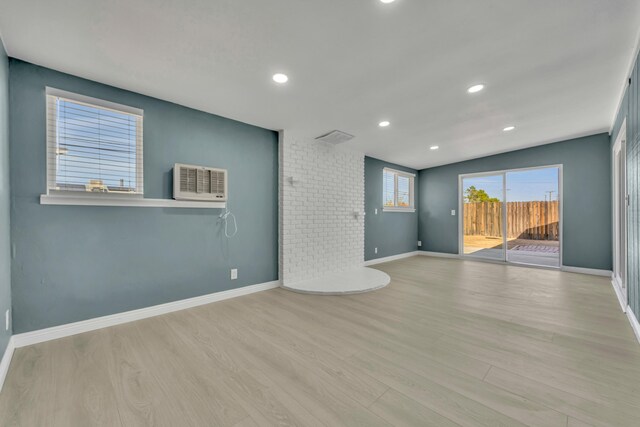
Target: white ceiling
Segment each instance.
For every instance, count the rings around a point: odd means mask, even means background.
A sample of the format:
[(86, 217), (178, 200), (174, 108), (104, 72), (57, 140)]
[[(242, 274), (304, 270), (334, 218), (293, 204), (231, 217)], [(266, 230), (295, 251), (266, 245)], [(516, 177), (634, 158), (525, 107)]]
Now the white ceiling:
[[(609, 130), (635, 48), (640, 24), (640, 0), (400, 0), (388, 5), (376, 0), (63, 0), (0, 0), (0, 31), (10, 56), (65, 72), (264, 127), (287, 130), (313, 138), (336, 128), (358, 136), (345, 145), (374, 157), (417, 168), (423, 168), (597, 132)], [(288, 73), (291, 82), (284, 86), (275, 85), (270, 78), (276, 72)], [(479, 82), (486, 84), (484, 92), (468, 95), (465, 88)], [(376, 124), (385, 118), (393, 123), (383, 130)], [(517, 130), (503, 134), (502, 127), (513, 123)], [(430, 145), (440, 145), (438, 152), (429, 150)]]

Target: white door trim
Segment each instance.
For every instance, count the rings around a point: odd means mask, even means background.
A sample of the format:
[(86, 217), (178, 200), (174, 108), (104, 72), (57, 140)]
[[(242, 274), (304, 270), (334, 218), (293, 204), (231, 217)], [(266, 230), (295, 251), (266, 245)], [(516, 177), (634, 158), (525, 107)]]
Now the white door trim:
[[(622, 236), (626, 236), (627, 230), (627, 212), (626, 163), (626, 117), (622, 124), (612, 150), (613, 192), (613, 213), (613, 267), (612, 284), (623, 311), (626, 311), (628, 303), (628, 289), (626, 285), (627, 251), (626, 243), (623, 250), (619, 250)], [(618, 170), (619, 165), (616, 159), (616, 155), (619, 151), (621, 158), (622, 171)], [(619, 265), (624, 273), (622, 276), (616, 267)], [(620, 210), (621, 203), (624, 199), (624, 208)]]
[(9, 368), (15, 349), (15, 345), (13, 335), (9, 340), (3, 356), (0, 362), (0, 392), (1, 392), (7, 375), (9, 370)]

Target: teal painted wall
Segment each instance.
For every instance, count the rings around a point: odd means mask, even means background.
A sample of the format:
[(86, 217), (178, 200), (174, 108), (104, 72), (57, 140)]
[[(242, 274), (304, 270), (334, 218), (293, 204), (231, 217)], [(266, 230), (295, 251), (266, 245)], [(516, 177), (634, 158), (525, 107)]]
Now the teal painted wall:
[[(12, 266), (12, 288), (14, 311), (14, 332), (19, 333), (274, 280), (278, 277), (277, 180), (278, 158), (278, 133), (11, 59), (10, 64), (10, 147), (12, 191), (12, 237), (15, 253)], [(151, 198), (171, 198), (171, 168), (176, 162), (225, 168), (229, 170), (229, 208), (237, 217), (239, 232), (232, 240), (225, 239), (217, 210), (112, 207), (44, 206), (39, 204), (39, 196), (46, 190), (45, 86), (52, 87), (144, 109), (144, 196)], [(230, 281), (230, 268), (238, 268), (239, 280)]]
[[(416, 202), (416, 208), (418, 205), (419, 185), (417, 177), (417, 171), (406, 167), (386, 162), (370, 157), (365, 157), (365, 260), (370, 260), (400, 254), (417, 250), (418, 220), (418, 213), (388, 212), (382, 212), (383, 200), (383, 169), (386, 167), (416, 174), (415, 186)], [(378, 209), (378, 215), (375, 214), (375, 209)], [(374, 254), (377, 246), (378, 253)]]
[(635, 63), (625, 95), (617, 115), (610, 141), (612, 147), (621, 129), (622, 124), (626, 117), (626, 145), (627, 167), (627, 190), (629, 197), (629, 204), (627, 214), (627, 251), (627, 261), (628, 303), (636, 317), (640, 316), (640, 74), (640, 56), (638, 56)]
[(9, 171), (9, 62), (0, 39), (0, 359), (4, 353), (12, 331), (5, 331), (4, 315), (7, 309), (11, 308), (11, 273), (10, 268), (11, 264), (10, 251), (10, 202)]
[(458, 175), (462, 174), (558, 164), (563, 164), (563, 264), (569, 266), (610, 270), (612, 266), (611, 197), (611, 172), (610, 143), (608, 133), (540, 146), (423, 170), (419, 174), (420, 191), (419, 202), (419, 238), (423, 244), (421, 250), (458, 254), (458, 217), (450, 214), (451, 209), (458, 210)]

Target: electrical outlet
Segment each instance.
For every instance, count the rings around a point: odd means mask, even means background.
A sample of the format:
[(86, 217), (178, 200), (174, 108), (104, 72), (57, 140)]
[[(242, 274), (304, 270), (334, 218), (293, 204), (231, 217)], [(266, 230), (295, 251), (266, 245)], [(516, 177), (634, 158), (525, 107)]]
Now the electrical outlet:
[(374, 248), (374, 253), (377, 254), (378, 252), (378, 248), (376, 248), (378, 247)]
[(451, 215), (454, 216), (456, 215), (456, 211), (455, 210), (451, 210)]
[(418, 245), (416, 246), (421, 247), (422, 245), (422, 241), (418, 241)]
[(379, 209), (375, 208), (374, 213), (376, 216), (378, 214), (378, 210)]
[(5, 330), (7, 331), (9, 330), (10, 322), (10, 309), (7, 309), (5, 313)]
[(238, 277), (238, 270), (236, 269), (231, 269), (231, 280), (236, 280)]

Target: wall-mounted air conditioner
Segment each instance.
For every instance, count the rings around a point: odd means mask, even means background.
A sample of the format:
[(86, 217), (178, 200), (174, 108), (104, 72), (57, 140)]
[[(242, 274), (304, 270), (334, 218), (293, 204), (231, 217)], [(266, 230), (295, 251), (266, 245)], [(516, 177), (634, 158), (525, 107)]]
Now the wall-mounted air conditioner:
[(227, 170), (221, 169), (181, 164), (174, 164), (174, 181), (173, 198), (177, 200), (185, 200), (214, 201), (223, 202), (227, 201), (227, 192), (228, 188), (227, 175)]

